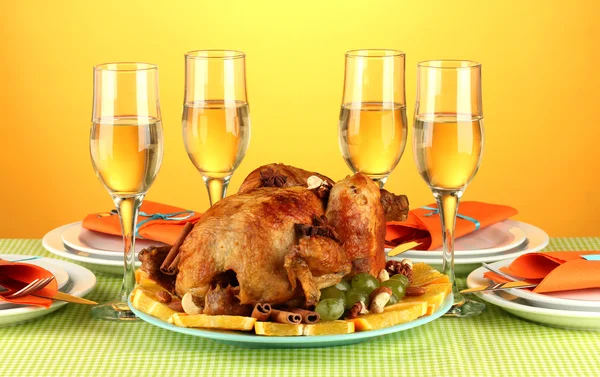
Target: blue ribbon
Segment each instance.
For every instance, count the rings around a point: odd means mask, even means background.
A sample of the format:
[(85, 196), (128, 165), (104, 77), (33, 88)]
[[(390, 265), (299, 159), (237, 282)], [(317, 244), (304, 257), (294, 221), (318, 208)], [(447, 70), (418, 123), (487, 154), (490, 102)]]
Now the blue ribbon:
[[(148, 214), (144, 212), (139, 213), (140, 216), (149, 217), (138, 223), (136, 227), (135, 236), (138, 238), (144, 238), (139, 235), (139, 231), (144, 224), (149, 221), (156, 220), (161, 220), (176, 221), (185, 220), (195, 215), (195, 212), (187, 210), (185, 211), (163, 214), (162, 213)], [(175, 217), (183, 214), (188, 214), (185, 216)]]
[[(480, 223), (477, 219), (467, 216), (459, 214), (457, 214), (457, 217), (466, 220), (473, 222), (475, 225), (475, 230), (478, 230), (480, 227)], [(439, 208), (435, 208), (427, 206), (420, 207), (429, 210), (433, 211), (426, 214), (424, 215), (428, 217), (430, 216), (439, 214)]]

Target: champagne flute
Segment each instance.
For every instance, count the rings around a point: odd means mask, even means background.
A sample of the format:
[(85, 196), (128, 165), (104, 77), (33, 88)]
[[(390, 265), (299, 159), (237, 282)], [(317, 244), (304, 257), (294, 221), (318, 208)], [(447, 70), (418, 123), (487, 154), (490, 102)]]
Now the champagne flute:
[(202, 176), (208, 190), (211, 206), (224, 197), (232, 174), (244, 158), (249, 142), (251, 128), (246, 90), (245, 69), (245, 54), (239, 51), (219, 50), (201, 50), (188, 52), (185, 56), (186, 77), (184, 107), (182, 120), (184, 144), (190, 159)]
[(161, 166), (163, 153), (163, 140), (158, 91), (158, 73), (156, 65), (144, 63), (106, 63), (94, 67), (94, 95), (90, 149), (92, 161), (96, 174), (113, 199), (121, 222), (124, 244), (124, 277), (118, 296), (112, 301), (92, 308), (92, 315), (97, 318), (112, 320), (132, 320), (137, 318), (128, 308), (127, 300), (135, 284), (134, 270), (136, 225), (139, 208), (146, 193), (152, 184)]
[(417, 81), (417, 93), (413, 140), (413, 151), (418, 171), (430, 188), (436, 200), (441, 220), (443, 243), (443, 273), (449, 276), (453, 287), (454, 305), (446, 315), (465, 317), (479, 314), (486, 306), (482, 303), (464, 298), (459, 292), (456, 286), (454, 272), (454, 231), (460, 199), (467, 185), (475, 175), (479, 167), (483, 149), (484, 139), (481, 85), (481, 64), (471, 61), (449, 60), (424, 61), (418, 64)]
[(389, 175), (399, 162), (405, 148), (407, 136), (407, 127), (404, 80), (405, 55), (402, 51), (373, 49), (348, 51), (345, 55), (345, 74), (343, 98), (339, 120), (338, 139), (341, 152), (346, 163), (354, 173), (360, 172), (366, 175), (383, 187)]

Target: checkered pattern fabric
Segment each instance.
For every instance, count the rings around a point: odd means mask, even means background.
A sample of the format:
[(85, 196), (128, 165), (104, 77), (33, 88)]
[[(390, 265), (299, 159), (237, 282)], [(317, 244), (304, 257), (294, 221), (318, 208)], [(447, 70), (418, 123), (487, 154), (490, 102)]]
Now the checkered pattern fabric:
[[(140, 321), (136, 323), (115, 323), (92, 319), (87, 306), (69, 304), (55, 312), (27, 323), (0, 328), (0, 377), (25, 376), (145, 376), (177, 376), (181, 377), (222, 376), (288, 377), (295, 376), (538, 376), (600, 376), (600, 333), (552, 328), (525, 321), (489, 304), (485, 313), (469, 319), (441, 318), (418, 328), (377, 338), (360, 344), (333, 348), (252, 350), (223, 345), (201, 338), (171, 332)], [(0, 240), (0, 252), (55, 257), (44, 250), (39, 240)], [(592, 250), (600, 248), (600, 238), (562, 238), (552, 240), (547, 250)], [(111, 299), (118, 290), (121, 278), (97, 273), (98, 286), (86, 297), (101, 302)], [(459, 279), (459, 285), (464, 285), (464, 279)]]

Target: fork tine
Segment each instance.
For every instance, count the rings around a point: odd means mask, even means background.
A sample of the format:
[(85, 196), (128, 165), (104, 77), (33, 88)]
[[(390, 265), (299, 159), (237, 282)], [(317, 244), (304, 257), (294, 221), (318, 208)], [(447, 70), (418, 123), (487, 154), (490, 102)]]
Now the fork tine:
[(27, 290), (38, 283), (40, 279), (35, 279), (24, 287), (18, 291), (10, 295), (6, 296), (8, 298), (12, 298), (19, 295), (23, 292)]
[(54, 275), (52, 277), (40, 279), (36, 279), (26, 286), (20, 290), (10, 295), (6, 296), (6, 298), (13, 299), (25, 296), (33, 292), (40, 290), (50, 283), (54, 279)]

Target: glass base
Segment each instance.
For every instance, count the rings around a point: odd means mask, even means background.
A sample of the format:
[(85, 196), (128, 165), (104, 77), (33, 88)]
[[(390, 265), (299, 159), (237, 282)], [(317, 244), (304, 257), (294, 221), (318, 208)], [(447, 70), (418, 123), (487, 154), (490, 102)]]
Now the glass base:
[(483, 312), (485, 308), (485, 304), (477, 301), (467, 299), (459, 293), (455, 291), (454, 296), (455, 298), (453, 306), (443, 316), (452, 317), (461, 317), (459, 318), (474, 316), (478, 315)]
[(130, 309), (127, 303), (119, 301), (114, 301), (94, 306), (91, 310), (91, 313), (94, 318), (106, 320), (121, 321), (134, 321), (138, 319)]

